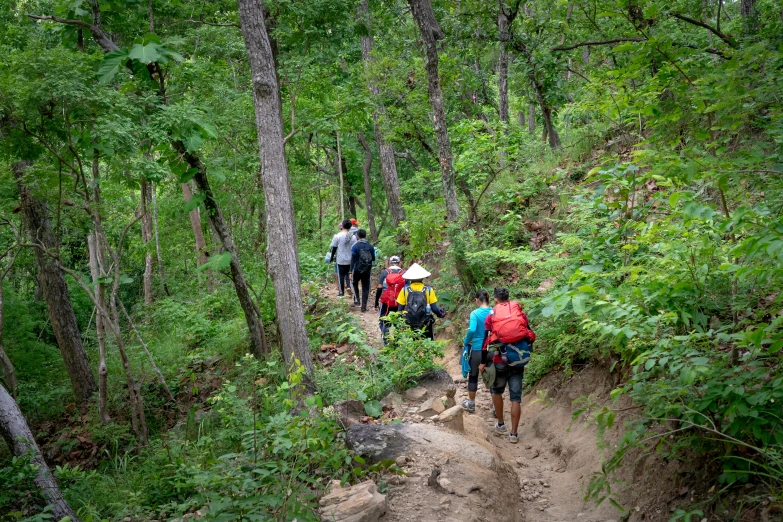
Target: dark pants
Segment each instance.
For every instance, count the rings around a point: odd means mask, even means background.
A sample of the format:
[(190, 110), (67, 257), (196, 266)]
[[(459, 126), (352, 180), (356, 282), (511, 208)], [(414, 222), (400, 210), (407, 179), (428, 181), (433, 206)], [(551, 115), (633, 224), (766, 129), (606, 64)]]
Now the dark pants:
[(350, 286), (350, 265), (337, 265), (338, 269), (339, 287), (339, 294), (344, 295), (345, 290), (346, 286)]
[(478, 388), (479, 375), (479, 366), (486, 363), (486, 356), (487, 352), (483, 350), (472, 350), (470, 353), (470, 372), (468, 378), (468, 392), (476, 392)]
[(362, 310), (366, 310), (369, 295), (370, 287), (371, 272), (369, 271), (364, 273), (355, 271), (353, 274), (354, 302), (359, 303), (359, 281), (362, 284), (361, 303)]
[(381, 331), (384, 344), (386, 344), (386, 337), (389, 327), (389, 323), (383, 319), (387, 315), (392, 312), (398, 312), (398, 306), (390, 307), (386, 303), (381, 303), (380, 306), (379, 319), (380, 317), (379, 323), (380, 331)]

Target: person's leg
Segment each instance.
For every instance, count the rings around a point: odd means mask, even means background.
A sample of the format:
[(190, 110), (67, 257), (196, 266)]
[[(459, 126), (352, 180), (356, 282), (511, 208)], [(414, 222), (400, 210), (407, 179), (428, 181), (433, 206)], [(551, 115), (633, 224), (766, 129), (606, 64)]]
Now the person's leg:
[(509, 392), (511, 404), (511, 419), (512, 423), (509, 442), (518, 443), (518, 430), (521, 414), (521, 400), (522, 394), (523, 368), (517, 369), (512, 369), (508, 381)]
[(493, 404), (497, 421), (496, 424), (496, 431), (505, 432), (506, 428), (504, 422), (504, 407), (503, 394), (505, 390), (509, 375), (509, 371), (508, 368), (499, 368), (496, 364), (496, 375), (494, 383), (490, 390)]
[(338, 265), (339, 272), (340, 286), (340, 295), (344, 295), (348, 281), (350, 268), (350, 265)]
[(475, 399), (478, 387), (479, 373), (479, 367), (482, 361), (482, 350), (472, 350), (470, 354), (470, 368), (471, 368), (468, 379), (468, 391), (470, 401), (475, 401)]
[(357, 272), (353, 272), (352, 285), (353, 289), (354, 305), (359, 305), (360, 303), (359, 294), (359, 282), (361, 278), (361, 274)]
[(369, 270), (363, 277), (362, 283), (363, 287), (362, 290), (362, 305), (363, 311), (366, 311), (369, 299), (371, 288), (371, 276), (372, 274)]

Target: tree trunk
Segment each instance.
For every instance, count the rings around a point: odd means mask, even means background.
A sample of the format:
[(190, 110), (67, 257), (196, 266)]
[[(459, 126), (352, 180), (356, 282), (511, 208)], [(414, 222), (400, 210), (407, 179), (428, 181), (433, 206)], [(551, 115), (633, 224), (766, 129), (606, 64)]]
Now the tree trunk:
[(451, 151), (442, 92), (439, 77), (438, 66), (439, 62), (437, 42), (444, 37), (432, 10), (430, 0), (409, 0), (413, 16), (420, 30), (425, 48), (425, 67), (428, 78), (428, 90), (430, 103), (433, 111), (434, 130), (436, 134), (439, 160), (442, 174), (442, 182), (447, 212), (447, 219), (454, 224), (460, 215), (455, 186), (455, 178), (453, 168), (453, 159)]
[(142, 178), (140, 185), (141, 200), (142, 224), (141, 234), (143, 243), (145, 250), (145, 270), (143, 276), (143, 289), (144, 301), (147, 305), (152, 304), (154, 299), (152, 286), (153, 272), (153, 256), (148, 244), (153, 235), (152, 226), (152, 218), (149, 209), (151, 201), (150, 183), (145, 179)]
[(509, 120), (508, 87), (508, 74), (509, 64), (507, 46), (510, 36), (508, 28), (509, 24), (509, 16), (504, 7), (504, 1), (500, 0), (500, 7), (497, 20), (499, 35), (498, 79), (499, 103), (498, 112), (500, 121), (508, 126)]
[(535, 132), (536, 123), (535, 110), (535, 104), (531, 103), (528, 106), (528, 113), (527, 118), (528, 132), (531, 133)]
[[(199, 209), (197, 206), (189, 212), (190, 221), (194, 236), (197, 256), (197, 266), (201, 266), (207, 263), (209, 259), (209, 255), (201, 224)], [(186, 204), (192, 198), (192, 191), (189, 183), (182, 183), (181, 187)], [(208, 270), (206, 275), (207, 279), (206, 287), (209, 292), (214, 291), (214, 281), (212, 271)]]
[(531, 83), (534, 88), (544, 122), (546, 132), (548, 136), (549, 144), (551, 149), (557, 149), (561, 147), (560, 137), (555, 128), (552, 121), (552, 110), (544, 96), (543, 87), (537, 79), (534, 72), (530, 69), (529, 76)]
[[(230, 254), (230, 263), (231, 277), (239, 301), (244, 313), (249, 330), (252, 353), (259, 359), (265, 357), (264, 344), (258, 318), (249, 291), (234, 243), (218, 203), (209, 183), (205, 166), (198, 157), (187, 151), (182, 143), (178, 141), (173, 144), (184, 157), (189, 166), (198, 170), (194, 180), (201, 193), (205, 196), (204, 205), (215, 232), (225, 252)], [(293, 238), (289, 237), (285, 240), (290, 244)], [(279, 222), (273, 225), (278, 226)]]
[(150, 188), (153, 209), (152, 216), (152, 220), (154, 231), (155, 242), (159, 274), (161, 279), (161, 283), (167, 296), (171, 295), (165, 279), (164, 270), (159, 237), (158, 218), (157, 195), (157, 185), (153, 183)]
[(740, 5), (740, 12), (743, 17), (748, 17), (754, 15), (756, 0), (741, 0)]
[(345, 197), (344, 186), (344, 174), (342, 166), (342, 159), (340, 138), (339, 131), (337, 131), (336, 134), (337, 157), (336, 159), (339, 178), (340, 202), (341, 219), (344, 220), (345, 218), (345, 206), (344, 201)]
[(361, 37), (361, 47), (368, 87), (375, 101), (375, 109), (372, 114), (374, 125), (374, 133), (379, 152), (381, 174), (388, 203), (388, 206), (395, 229), (405, 218), (405, 213), (401, 202), (399, 182), (393, 146), (386, 141), (381, 124), (386, 112), (385, 106), (380, 98), (380, 91), (375, 82), (370, 75), (369, 70), (374, 60), (372, 54), (374, 42), (371, 30), (371, 23), (368, 0), (362, 0), (360, 6), (360, 16), (366, 27), (366, 34)]
[(375, 219), (372, 207), (372, 199), (370, 177), (370, 173), (373, 159), (371, 149), (365, 138), (363, 132), (359, 130), (357, 137), (365, 153), (365, 160), (363, 166), (363, 179), (365, 198), (365, 203), (370, 231), (371, 238), (374, 243), (378, 241), (378, 236), (375, 224)]
[(2, 369), (2, 382), (14, 398), (16, 398), (18, 389), (18, 384), (14, 366), (8, 357), (5, 351), (3, 341), (4, 315), (4, 300), (2, 284), (2, 279), (0, 279), (0, 366)]
[(34, 244), (34, 250), (39, 272), (39, 282), (42, 288), (49, 312), (50, 321), (73, 388), (76, 399), (80, 404), (90, 400), (92, 394), (98, 389), (89, 365), (61, 266), (57, 252), (57, 243), (51, 228), (46, 205), (32, 196), (24, 181), (24, 172), (30, 164), (18, 163), (12, 167), (18, 185), (23, 213)]
[(72, 522), (78, 522), (77, 516), (64, 499), (44, 459), (29, 427), (13, 397), (0, 385), (0, 434), (7, 444), (13, 456), (19, 457), (26, 455), (30, 455), (32, 462), (39, 468), (35, 480), (36, 486), (40, 489), (43, 496), (51, 507), (51, 514), (56, 521), (69, 516)]
[(277, 320), (280, 334), (280, 344), (288, 370), (294, 370), (296, 358), (303, 365), (309, 377), (313, 376), (313, 368), (303, 314), (293, 203), (290, 183), (284, 149), (280, 99), (274, 59), (264, 21), (263, 4), (262, 0), (239, 0), (239, 15), (252, 73), (256, 120), (262, 170), (262, 179), (266, 201), (268, 244), (268, 267), (275, 291)]
[(96, 333), (99, 349), (99, 358), (98, 381), (99, 394), (98, 409), (101, 422), (106, 423), (111, 420), (107, 409), (107, 378), (108, 372), (106, 360), (106, 353), (104, 315), (100, 310), (106, 310), (105, 293), (104, 285), (99, 282), (102, 277), (103, 256), (101, 248), (95, 232), (91, 232), (88, 237), (89, 264), (96, 303)]

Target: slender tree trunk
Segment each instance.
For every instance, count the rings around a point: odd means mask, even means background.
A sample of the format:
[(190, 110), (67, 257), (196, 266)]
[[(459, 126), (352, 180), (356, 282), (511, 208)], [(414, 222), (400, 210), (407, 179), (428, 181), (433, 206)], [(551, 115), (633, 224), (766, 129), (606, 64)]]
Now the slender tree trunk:
[(151, 201), (150, 183), (146, 179), (142, 179), (140, 186), (141, 199), (142, 225), (141, 232), (142, 240), (145, 250), (145, 270), (143, 276), (143, 289), (144, 301), (147, 305), (152, 304), (154, 299), (152, 286), (153, 272), (153, 255), (148, 244), (153, 235), (152, 228), (152, 218), (149, 209)]
[(90, 400), (92, 394), (98, 389), (89, 365), (61, 266), (59, 256), (55, 256), (57, 247), (57, 243), (51, 228), (46, 204), (34, 198), (24, 181), (24, 172), (29, 164), (17, 163), (13, 168), (20, 195), (22, 210), (35, 246), (34, 250), (39, 272), (39, 282), (42, 288), (49, 312), (50, 321), (73, 388), (76, 399), (80, 404)]
[(18, 389), (18, 384), (15, 369), (12, 363), (5, 352), (3, 340), (4, 316), (4, 297), (2, 285), (2, 279), (0, 279), (0, 368), (2, 368), (2, 382), (14, 398), (16, 398)]
[(63, 497), (44, 459), (29, 427), (22, 413), (13, 397), (0, 385), (0, 434), (7, 444), (13, 456), (19, 457), (29, 454), (33, 463), (39, 468), (35, 480), (36, 486), (40, 489), (43, 496), (51, 507), (51, 514), (56, 521), (69, 516), (72, 522), (78, 522), (76, 515)]
[[(258, 358), (262, 358), (266, 356), (261, 330), (259, 323), (235, 246), (234, 242), (208, 179), (205, 166), (198, 157), (187, 151), (181, 142), (174, 142), (175, 146), (184, 157), (189, 166), (198, 170), (194, 180), (201, 193), (205, 196), (204, 205), (215, 232), (224, 251), (230, 254), (230, 265), (231, 277), (239, 301), (244, 313), (249, 330), (252, 353)], [(287, 241), (291, 242), (292, 238), (288, 236)], [(280, 225), (275, 221), (274, 226)], [(269, 194), (265, 194), (268, 199)]]
[(339, 178), (340, 202), (341, 219), (344, 220), (345, 218), (345, 206), (344, 201), (345, 197), (344, 186), (344, 175), (342, 165), (342, 159), (340, 137), (338, 130), (336, 133), (337, 159), (336, 158)]
[(365, 153), (365, 160), (363, 166), (363, 179), (365, 198), (365, 205), (368, 217), (370, 233), (373, 243), (378, 242), (378, 236), (375, 224), (375, 219), (372, 206), (372, 197), (371, 190), (370, 173), (373, 159), (372, 155), (372, 151), (364, 136), (363, 132), (359, 130), (357, 137)]
[(413, 16), (420, 30), (425, 48), (425, 68), (427, 72), (429, 98), (433, 113), (434, 128), (437, 140), (439, 160), (442, 174), (442, 182), (447, 212), (447, 219), (452, 223), (456, 222), (459, 216), (459, 209), (455, 186), (455, 178), (453, 168), (453, 160), (448, 133), (445, 110), (439, 76), (438, 66), (439, 62), (437, 42), (444, 37), (435, 17), (429, 0), (408, 0)]
[(505, 9), (504, 0), (499, 0), (500, 8), (498, 14), (497, 23), (499, 34), (498, 84), (499, 98), (499, 104), (498, 111), (500, 121), (508, 126), (509, 120), (508, 83), (508, 77), (509, 61), (507, 47), (510, 36), (508, 27), (509, 25), (509, 16)]
[(153, 209), (152, 216), (152, 221), (153, 225), (158, 266), (159, 275), (161, 279), (161, 283), (167, 296), (171, 295), (165, 278), (164, 269), (160, 245), (158, 222), (157, 190), (157, 184), (152, 183), (150, 188), (151, 190), (151, 196)]
[(547, 132), (549, 144), (551, 149), (557, 149), (561, 147), (561, 141), (552, 121), (552, 110), (544, 96), (543, 87), (537, 79), (534, 72), (531, 69), (529, 76), (531, 83), (534, 88), (544, 122), (545, 128), (546, 134)]
[[(201, 223), (199, 208), (197, 207), (189, 211), (189, 217), (195, 240), (195, 245), (197, 256), (197, 266), (201, 266), (207, 263), (209, 259), (209, 255)], [(192, 198), (192, 191), (189, 183), (182, 183), (181, 187), (186, 204)], [(206, 275), (207, 279), (206, 285), (209, 292), (214, 291), (214, 281), (212, 271), (208, 270)]]
[(535, 104), (531, 103), (528, 105), (527, 124), (528, 128), (528, 132), (531, 133), (535, 132), (536, 123), (535, 110)]
[(386, 112), (385, 106), (380, 98), (380, 91), (369, 71), (374, 60), (372, 53), (374, 46), (368, 0), (362, 0), (359, 8), (360, 12), (360, 18), (366, 25), (366, 34), (361, 39), (362, 58), (367, 76), (368, 87), (375, 101), (375, 109), (372, 114), (374, 125), (374, 132), (379, 151), (381, 174), (388, 203), (388, 207), (395, 227), (405, 220), (405, 213), (401, 202), (399, 182), (393, 146), (386, 141), (381, 124)]
[(273, 54), (264, 21), (263, 2), (259, 0), (239, 0), (239, 15), (252, 73), (256, 120), (262, 170), (262, 179), (266, 201), (268, 244), (268, 267), (275, 291), (276, 309), (281, 348), (288, 369), (293, 370), (296, 358), (304, 367), (309, 377), (313, 375), (313, 368), (305, 326), (300, 283), (295, 224), (290, 182), (284, 150), (281, 108), (278, 84)]
[[(105, 293), (104, 285), (100, 282), (102, 271), (102, 259), (100, 243), (96, 238), (96, 232), (91, 232), (88, 237), (89, 265), (93, 284), (96, 303), (96, 333), (99, 349), (98, 383), (99, 393), (98, 409), (101, 422), (107, 423), (111, 420), (107, 408), (107, 378), (108, 372), (106, 360), (107, 350), (106, 352), (104, 315), (100, 310), (106, 310)], [(101, 261), (98, 260), (101, 255)]]

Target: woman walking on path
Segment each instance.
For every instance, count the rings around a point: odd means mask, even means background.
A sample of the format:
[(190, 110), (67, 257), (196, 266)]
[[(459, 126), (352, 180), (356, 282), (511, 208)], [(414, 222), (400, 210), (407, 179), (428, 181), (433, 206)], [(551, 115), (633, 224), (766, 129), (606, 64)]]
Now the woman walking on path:
[(483, 347), (485, 335), (485, 321), (491, 310), (489, 303), (489, 295), (486, 290), (481, 289), (476, 292), (475, 299), (477, 307), (470, 315), (469, 327), (464, 340), (463, 359), (463, 377), (468, 377), (468, 392), (469, 398), (462, 402), (462, 407), (470, 413), (475, 413), (475, 399), (478, 386), (480, 365), (486, 364), (486, 356), (487, 352)]

